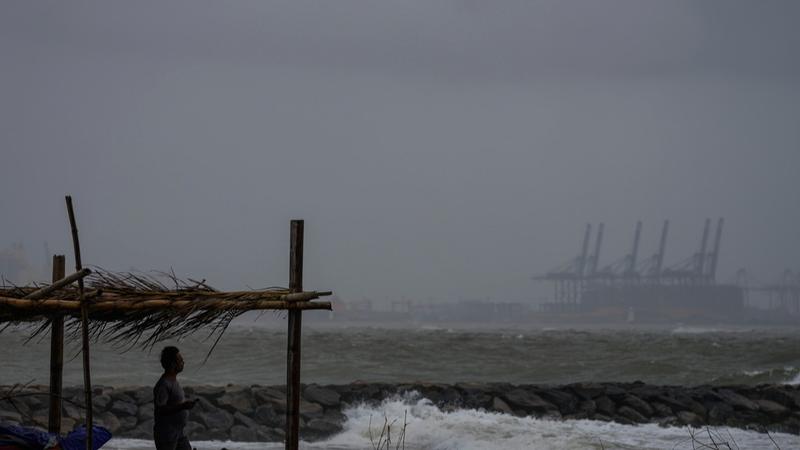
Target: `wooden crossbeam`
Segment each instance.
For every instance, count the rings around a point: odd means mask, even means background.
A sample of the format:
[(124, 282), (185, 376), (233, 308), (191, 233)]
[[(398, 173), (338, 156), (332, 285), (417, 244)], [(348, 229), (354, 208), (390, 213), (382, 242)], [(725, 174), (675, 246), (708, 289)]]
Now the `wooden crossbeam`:
[[(123, 300), (99, 301), (91, 303), (87, 307), (89, 313), (102, 312), (132, 312), (152, 310), (155, 312), (173, 309), (190, 309), (198, 311), (209, 310), (236, 310), (240, 311), (253, 310), (331, 310), (331, 302), (324, 302), (272, 300), (238, 301), (234, 300), (151, 300), (135, 301)], [(5, 307), (51, 314), (61, 312), (67, 314), (81, 311), (81, 302), (74, 300), (48, 299), (34, 301), (16, 298), (0, 297), (0, 307)]]

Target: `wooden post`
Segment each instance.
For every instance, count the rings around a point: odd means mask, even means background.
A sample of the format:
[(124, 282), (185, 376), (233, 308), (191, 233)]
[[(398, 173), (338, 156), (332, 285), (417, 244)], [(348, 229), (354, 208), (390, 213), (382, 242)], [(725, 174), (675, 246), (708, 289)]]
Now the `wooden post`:
[[(83, 279), (79, 277), (78, 284), (81, 307), (82, 350), (86, 416), (86, 450), (93, 450), (93, 433), (92, 426), (93, 420), (92, 389), (90, 368), (88, 306), (87, 301), (84, 297), (84, 286)], [(66, 196), (66, 201), (71, 229), (75, 257), (76, 271), (80, 272), (82, 267), (79, 238), (78, 233), (71, 196)]]
[[(287, 378), (286, 389), (287, 398), (286, 427), (286, 440), (285, 449), (290, 450), (299, 450), (299, 422), (301, 351), (301, 340), (302, 310), (288, 310)], [(289, 288), (291, 292), (303, 292), (303, 250), (304, 220), (291, 220), (290, 260), (289, 275)]]
[[(51, 317), (51, 338), (50, 361), (49, 407), (48, 430), (51, 433), (60, 434), (61, 430), (62, 414), (62, 389), (63, 367), (64, 331), (64, 320), (63, 315), (58, 314)], [(65, 255), (54, 255), (52, 266), (52, 281), (54, 283), (64, 278), (65, 274)]]

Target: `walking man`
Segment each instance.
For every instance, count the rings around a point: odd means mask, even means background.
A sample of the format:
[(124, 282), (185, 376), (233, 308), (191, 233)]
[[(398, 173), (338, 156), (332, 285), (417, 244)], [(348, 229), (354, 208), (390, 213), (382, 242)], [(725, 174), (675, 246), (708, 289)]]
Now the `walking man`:
[(189, 410), (195, 405), (196, 401), (186, 401), (184, 392), (177, 380), (177, 375), (184, 369), (184, 361), (178, 348), (173, 346), (167, 346), (162, 350), (160, 360), (164, 372), (153, 389), (154, 397), (154, 428), (153, 432), (156, 450), (192, 450), (190, 442), (183, 432), (188, 420)]

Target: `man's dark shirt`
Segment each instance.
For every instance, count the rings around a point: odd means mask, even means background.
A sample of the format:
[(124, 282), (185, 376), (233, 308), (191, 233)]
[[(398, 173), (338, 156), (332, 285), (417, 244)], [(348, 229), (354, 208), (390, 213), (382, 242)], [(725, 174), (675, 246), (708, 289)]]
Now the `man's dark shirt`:
[(183, 436), (183, 431), (187, 423), (189, 414), (188, 410), (184, 409), (171, 414), (163, 415), (158, 414), (159, 408), (165, 406), (173, 406), (184, 402), (185, 397), (184, 392), (177, 381), (173, 379), (169, 379), (162, 376), (158, 381), (153, 389), (155, 410), (154, 421), (154, 439), (158, 441), (175, 441)]

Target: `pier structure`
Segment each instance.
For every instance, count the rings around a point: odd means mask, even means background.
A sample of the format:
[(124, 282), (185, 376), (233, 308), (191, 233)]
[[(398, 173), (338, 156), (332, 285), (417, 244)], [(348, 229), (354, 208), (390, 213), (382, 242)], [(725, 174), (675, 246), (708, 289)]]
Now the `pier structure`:
[(744, 291), (735, 284), (718, 283), (716, 279), (724, 221), (719, 217), (712, 236), (712, 219), (705, 219), (697, 251), (685, 258), (668, 265), (665, 260), (671, 221), (663, 220), (654, 253), (648, 257), (641, 257), (643, 226), (641, 221), (636, 222), (629, 252), (615, 260), (601, 265), (601, 254), (606, 224), (598, 223), (592, 244), (592, 224), (586, 224), (577, 256), (541, 275), (533, 276), (534, 280), (551, 283), (554, 297), (542, 305), (543, 312), (560, 313), (578, 313), (601, 316), (623, 316), (631, 320), (635, 317), (651, 320), (676, 320), (698, 318), (710, 318), (716, 314), (732, 318), (741, 315), (744, 304)]
[(744, 291), (746, 306), (752, 308), (800, 318), (800, 270), (796, 274), (790, 269), (785, 269), (776, 280), (763, 282), (756, 279), (743, 267), (737, 271), (734, 283)]

